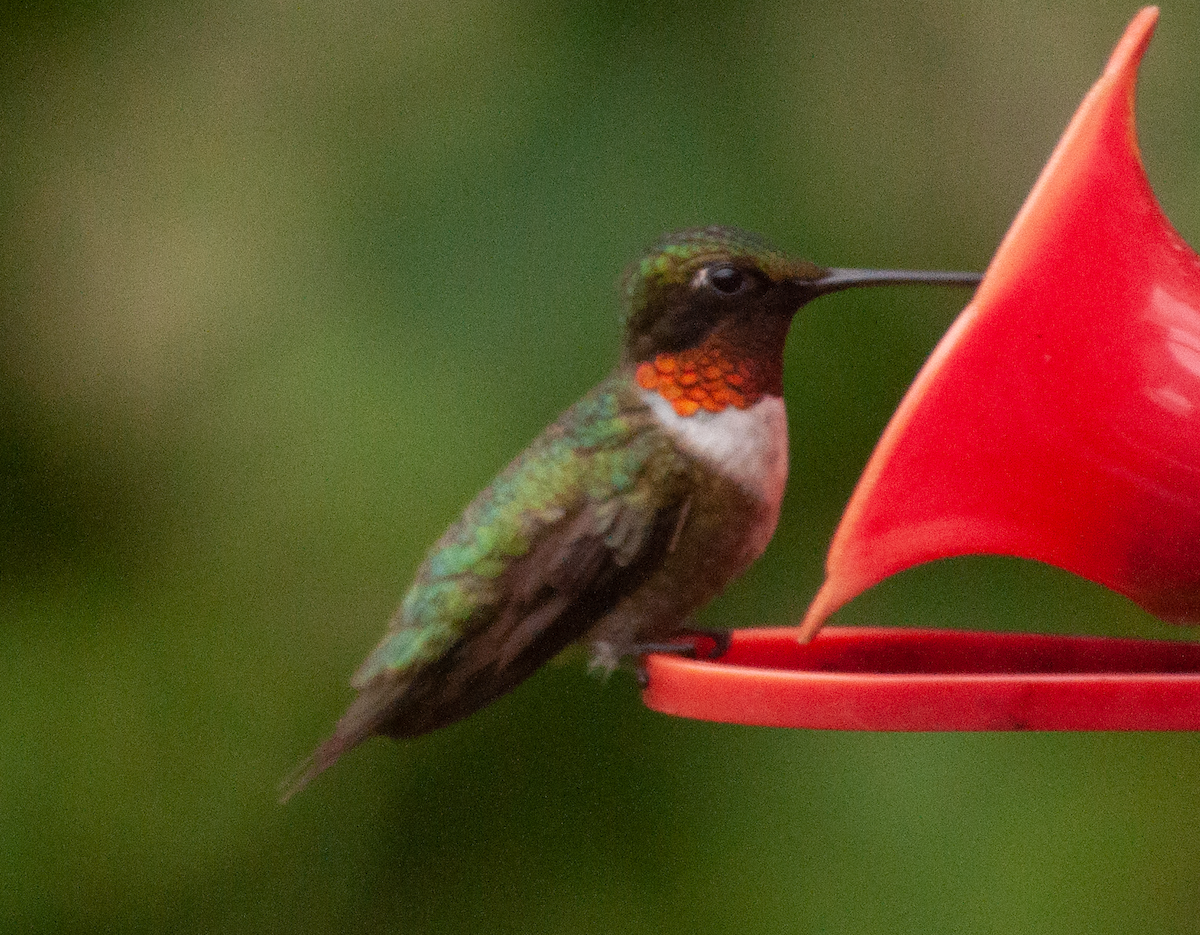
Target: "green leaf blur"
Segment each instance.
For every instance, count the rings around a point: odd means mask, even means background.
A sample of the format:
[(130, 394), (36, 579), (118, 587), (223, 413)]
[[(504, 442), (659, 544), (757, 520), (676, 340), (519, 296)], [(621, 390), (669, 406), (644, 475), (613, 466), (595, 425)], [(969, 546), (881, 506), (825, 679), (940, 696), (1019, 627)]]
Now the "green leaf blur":
[[(568, 658), (468, 721), (410, 743), (370, 742), (284, 808), (275, 803), (275, 783), (323, 737), (350, 698), (346, 678), (375, 642), (425, 549), (500, 466), (613, 364), (619, 327), (614, 283), (625, 263), (665, 230), (708, 222), (746, 226), (811, 259), (832, 265), (982, 269), (1135, 6), (1108, 2), (565, 4), (520, 2), (8, 4), (0, 15), (0, 620), (0, 930), (18, 932), (614, 932), (1200, 932), (1200, 742), (1191, 735), (871, 735), (759, 730), (670, 720), (643, 709), (627, 672), (602, 683)], [(705, 623), (732, 626), (794, 622), (819, 582), (823, 550), (869, 451), (904, 389), (964, 300), (957, 292), (913, 288), (840, 294), (809, 305), (794, 324), (786, 368), (793, 470), (778, 537), (760, 564), (707, 612)], [(839, 613), (838, 622), (1179, 637), (1117, 596), (1035, 564), (977, 557), (914, 570), (882, 585)], [(1167, 6), (1143, 71), (1139, 121), (1148, 171), (1173, 222), (1195, 243), (1200, 235), (1200, 112), (1194, 105), (1200, 7)]]

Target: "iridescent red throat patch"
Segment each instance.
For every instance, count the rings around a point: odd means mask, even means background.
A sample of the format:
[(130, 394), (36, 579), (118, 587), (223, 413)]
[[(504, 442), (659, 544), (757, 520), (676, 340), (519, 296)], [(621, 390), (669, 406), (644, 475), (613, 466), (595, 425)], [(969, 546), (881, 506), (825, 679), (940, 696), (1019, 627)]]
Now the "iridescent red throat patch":
[(654, 360), (639, 364), (636, 371), (637, 384), (644, 389), (655, 390), (670, 403), (680, 416), (690, 416), (700, 411), (719, 412), (730, 406), (744, 410), (759, 400), (763, 394), (756, 379), (756, 369), (752, 360), (742, 354), (729, 342), (710, 338), (703, 346), (675, 353), (659, 353)]

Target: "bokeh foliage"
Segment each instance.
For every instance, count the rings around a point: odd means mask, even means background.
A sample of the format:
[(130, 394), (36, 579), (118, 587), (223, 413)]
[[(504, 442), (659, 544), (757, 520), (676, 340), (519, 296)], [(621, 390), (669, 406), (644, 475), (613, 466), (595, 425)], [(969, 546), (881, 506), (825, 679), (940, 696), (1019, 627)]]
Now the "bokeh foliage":
[[(672, 721), (642, 709), (629, 676), (596, 682), (576, 659), (551, 666), (508, 698), (461, 724), (410, 744), (368, 744), (285, 808), (275, 805), (274, 783), (326, 732), (349, 698), (344, 679), (373, 643), (427, 545), (499, 466), (612, 364), (619, 327), (613, 284), (624, 263), (665, 229), (700, 223), (739, 223), (815, 260), (838, 265), (982, 268), (1134, 7), (1110, 2), (548, 4), (536, 3), (226, 3), (8, 4), (0, 15), (0, 668), (0, 929), (15, 931), (796, 932), (1187, 932), (1200, 930), (1200, 744), (1192, 735), (869, 735), (773, 731)], [(899, 288), (828, 297), (797, 318), (786, 364), (794, 466), (779, 535), (764, 560), (705, 616), (732, 627), (794, 621), (818, 583), (823, 549), (868, 452), (910, 379), (962, 303), (959, 294)], [(917, 569), (884, 584), (840, 613), (839, 622), (1179, 636), (1114, 595), (1034, 564), (977, 558)], [(1145, 162), (1169, 216), (1194, 244), (1200, 234), (1200, 112), (1194, 105), (1200, 10), (1168, 5), (1143, 73), (1140, 109)]]

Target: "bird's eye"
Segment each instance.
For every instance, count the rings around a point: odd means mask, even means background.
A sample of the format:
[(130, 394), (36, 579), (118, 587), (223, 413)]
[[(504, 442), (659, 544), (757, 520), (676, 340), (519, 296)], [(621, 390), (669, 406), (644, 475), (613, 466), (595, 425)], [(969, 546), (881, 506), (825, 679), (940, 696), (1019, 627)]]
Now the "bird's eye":
[(728, 266), (719, 266), (708, 271), (707, 280), (714, 290), (724, 295), (734, 295), (744, 290), (749, 285), (749, 277), (739, 269)]

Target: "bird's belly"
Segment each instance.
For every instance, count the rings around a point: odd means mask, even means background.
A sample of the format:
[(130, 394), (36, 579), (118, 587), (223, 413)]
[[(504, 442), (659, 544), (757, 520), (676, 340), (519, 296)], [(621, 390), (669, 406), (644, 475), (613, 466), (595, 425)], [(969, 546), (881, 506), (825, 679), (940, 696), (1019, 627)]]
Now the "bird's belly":
[(755, 515), (748, 523), (739, 551), (744, 552), (744, 561), (734, 574), (738, 574), (762, 553), (774, 533), (787, 480), (789, 455), (786, 412), (782, 398), (768, 395), (744, 410), (730, 406), (719, 412), (702, 411), (686, 417), (677, 414), (671, 404), (655, 391), (643, 391), (643, 398), (665, 430), (683, 450), (695, 457), (720, 477), (726, 479), (753, 501), (746, 509)]
[(591, 641), (618, 648), (662, 638), (684, 626), (691, 615), (719, 593), (761, 555), (775, 532), (786, 478), (788, 460), (786, 422), (782, 399), (767, 396), (752, 408), (679, 417), (667, 403), (667, 415), (648, 396), (647, 401), (681, 448), (696, 459), (695, 476), (687, 516), (661, 567), (599, 623), (590, 635)]
[(658, 569), (596, 624), (588, 636), (597, 663), (608, 669), (635, 644), (660, 641), (686, 627), (691, 616), (725, 589), (758, 558), (773, 534), (778, 516), (778, 504), (766, 504), (737, 489), (719, 489), (731, 483), (720, 481), (694, 495), (687, 517), (673, 546)]

